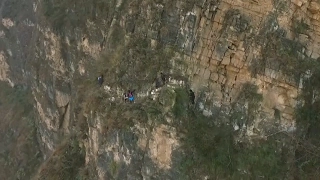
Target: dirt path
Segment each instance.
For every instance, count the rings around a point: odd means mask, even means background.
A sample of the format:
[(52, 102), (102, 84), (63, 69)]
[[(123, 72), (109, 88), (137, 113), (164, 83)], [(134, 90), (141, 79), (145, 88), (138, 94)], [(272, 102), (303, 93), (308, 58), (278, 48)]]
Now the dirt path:
[[(170, 78), (167, 84), (157, 89), (155, 88), (148, 91), (138, 92), (135, 93), (135, 103), (140, 103), (143, 101), (145, 101), (145, 98), (149, 98), (154, 100), (158, 97), (160, 92), (162, 88), (169, 87), (173, 87), (171, 88), (178, 87), (183, 87), (185, 84), (185, 82), (181, 80), (176, 80), (172, 78)], [(107, 93), (111, 95), (113, 97), (108, 98), (109, 101), (124, 102), (124, 98), (123, 93), (127, 91), (116, 88), (114, 89), (107, 85), (104, 86), (105, 93)]]

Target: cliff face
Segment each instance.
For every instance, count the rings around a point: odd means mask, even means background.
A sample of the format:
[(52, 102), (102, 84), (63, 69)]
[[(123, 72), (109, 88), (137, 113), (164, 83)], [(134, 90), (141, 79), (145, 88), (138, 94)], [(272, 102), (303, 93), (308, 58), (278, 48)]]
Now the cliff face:
[[(72, 165), (79, 168), (84, 164), (88, 165), (80, 172), (101, 179), (184, 179), (186, 174), (180, 167), (188, 153), (184, 146), (184, 137), (188, 137), (192, 131), (185, 120), (191, 117), (178, 116), (192, 112), (183, 102), (179, 108), (180, 88), (190, 88), (196, 93), (196, 104), (193, 108), (196, 113), (216, 126), (227, 124), (233, 128), (229, 131), (239, 133), (233, 137), (239, 141), (255, 141), (255, 139), (266, 139), (275, 132), (283, 132), (292, 133), (296, 131), (295, 107), (306, 102), (297, 97), (303, 92), (305, 83), (314, 73), (314, 64), (319, 56), (319, 9), (320, 5), (319, 1), (289, 0), (270, 1), (265, 0), (239, 1), (230, 0), (148, 1), (140, 0), (128, 1), (124, 0), (102, 1), (95, 0), (91, 2), (64, 0), (25, 1), (2, 0), (0, 11), (2, 22), (0, 32), (1, 51), (0, 58), (0, 80), (7, 82), (12, 86), (23, 84), (31, 89), (34, 109), (38, 141), (45, 163), (41, 166), (37, 175), (40, 179), (51, 173), (45, 170), (59, 160), (59, 154), (66, 148), (84, 160)], [(136, 89), (137, 97), (137, 104), (123, 104), (121, 94), (129, 89)], [(170, 77), (168, 84), (156, 91), (154, 87), (155, 80), (161, 71)], [(105, 81), (102, 88), (96, 84), (96, 76), (104, 74)], [(199, 170), (196, 177), (209, 178), (206, 171)], [(314, 92), (310, 101), (317, 101), (317, 89)], [(70, 145), (64, 141), (78, 142)]]

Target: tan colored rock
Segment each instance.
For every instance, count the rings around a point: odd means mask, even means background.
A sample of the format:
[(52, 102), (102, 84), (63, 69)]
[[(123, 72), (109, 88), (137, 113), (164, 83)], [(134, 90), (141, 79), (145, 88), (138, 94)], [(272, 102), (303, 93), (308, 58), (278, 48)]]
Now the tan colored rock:
[[(308, 9), (312, 14), (315, 14), (320, 12), (320, 4), (316, 1), (312, 1), (309, 6)], [(299, 0), (294, 0), (297, 1)]]
[(0, 80), (2, 81), (6, 81), (8, 79), (9, 65), (7, 64), (6, 59), (4, 55), (4, 53), (2, 50), (0, 53)]
[(178, 146), (178, 142), (175, 133), (175, 131), (169, 128), (169, 127), (165, 125), (161, 125), (157, 127), (156, 127), (152, 133), (152, 136), (149, 142), (149, 145), (151, 157), (152, 161), (157, 164), (159, 168), (166, 169), (170, 169), (171, 165), (171, 158), (173, 150)]
[(216, 69), (216, 66), (221, 62), (215, 59), (211, 59), (210, 62), (210, 66), (209, 67), (210, 69), (213, 68), (212, 70)]
[(209, 69), (205, 69), (203, 76), (204, 79), (207, 80), (210, 78), (211, 73)]
[(231, 60), (231, 64), (236, 67), (241, 68), (243, 67), (244, 63), (245, 52), (241, 51), (237, 51), (234, 55), (232, 59)]
[(218, 80), (219, 84), (225, 84), (226, 80), (227, 80), (226, 77), (220, 74), (219, 73)]
[(239, 68), (235, 67), (228, 65), (230, 66), (226, 66), (226, 70), (227, 70), (231, 72), (238, 72), (241, 70)]
[(55, 94), (56, 98), (55, 96), (56, 100), (56, 103), (58, 107), (63, 107), (67, 105), (70, 101), (70, 95), (57, 90), (55, 91), (56, 95)]
[(296, 89), (291, 89), (287, 90), (287, 96), (291, 98), (296, 98), (298, 95), (298, 90)]
[(209, 58), (207, 57), (203, 57), (200, 62), (200, 65), (206, 68), (207, 67), (209, 66)]
[(229, 65), (231, 61), (230, 56), (225, 56), (222, 61), (221, 64), (222, 65)]
[(199, 23), (199, 28), (204, 28), (206, 20), (206, 17), (201, 17), (200, 24)]
[(217, 81), (219, 77), (218, 78), (218, 74), (214, 72), (215, 73), (211, 73), (210, 78), (212, 81)]
[(2, 21), (3, 26), (4, 26), (9, 29), (10, 28), (13, 26), (14, 26), (14, 22), (9, 18), (3, 18)]
[(85, 68), (84, 62), (82, 59), (80, 62), (79, 60), (78, 67), (78, 71), (80, 75), (84, 75), (86, 71)]
[(302, 6), (303, 2), (300, 0), (291, 0), (292, 3), (300, 7)]

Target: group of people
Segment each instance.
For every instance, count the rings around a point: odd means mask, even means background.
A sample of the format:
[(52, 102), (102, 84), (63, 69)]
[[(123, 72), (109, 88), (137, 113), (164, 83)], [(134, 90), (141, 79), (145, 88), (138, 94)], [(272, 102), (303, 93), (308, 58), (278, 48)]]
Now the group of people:
[[(156, 88), (159, 88), (163, 86), (167, 83), (167, 76), (163, 73), (161, 71), (160, 76), (160, 78), (156, 78), (155, 81)], [(125, 102), (127, 102), (134, 103), (135, 99), (134, 94), (135, 90), (131, 91), (132, 90), (128, 90), (128, 92), (123, 94), (124, 103)], [(195, 95), (194, 93), (190, 88), (189, 93), (189, 98), (191, 103), (194, 104), (195, 104)], [(99, 86), (101, 87), (104, 81), (103, 76), (102, 74), (97, 78)]]
[[(131, 91), (132, 90), (128, 90), (128, 92), (123, 94), (124, 98), (124, 101), (127, 102), (129, 101), (130, 103), (134, 103), (135, 97), (134, 99), (134, 94), (135, 90)], [(104, 81), (103, 76), (102, 74), (98, 76), (97, 80), (100, 87), (101, 87)]]
[(128, 90), (128, 92), (123, 94), (124, 100), (124, 102), (128, 102), (129, 100), (130, 103), (134, 103), (135, 97), (134, 99), (134, 94), (135, 90), (131, 91), (132, 90)]

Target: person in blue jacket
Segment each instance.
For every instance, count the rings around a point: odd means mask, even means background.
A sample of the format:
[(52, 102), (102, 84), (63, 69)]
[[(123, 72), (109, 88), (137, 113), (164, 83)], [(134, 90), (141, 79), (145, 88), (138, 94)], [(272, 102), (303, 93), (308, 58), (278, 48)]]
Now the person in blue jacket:
[(128, 96), (129, 102), (134, 103), (135, 98), (134, 97), (134, 93), (133, 95), (134, 91), (130, 91), (129, 89), (128, 94)]

